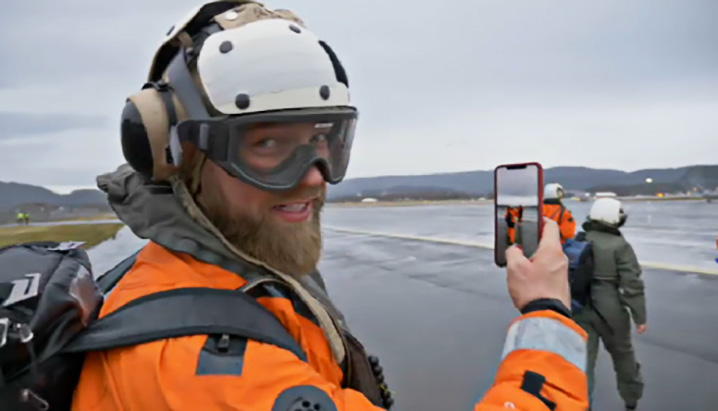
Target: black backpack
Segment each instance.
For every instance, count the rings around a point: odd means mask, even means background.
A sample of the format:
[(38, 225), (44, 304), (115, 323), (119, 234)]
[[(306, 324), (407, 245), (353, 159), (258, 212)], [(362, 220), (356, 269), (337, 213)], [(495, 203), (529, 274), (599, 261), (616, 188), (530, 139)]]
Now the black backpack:
[(567, 239), (563, 246), (563, 249), (569, 260), (569, 279), (572, 303), (572, 312), (577, 313), (590, 304), (591, 298), (591, 285), (593, 280), (594, 268), (594, 257), (592, 245), (587, 239), (584, 232), (580, 232), (574, 239)]
[[(201, 334), (247, 337), (287, 349), (306, 361), (306, 355), (294, 339), (271, 313), (244, 292), (203, 288), (185, 288), (156, 293), (134, 300), (102, 319), (97, 319), (104, 297), (134, 263), (136, 253), (95, 281), (88, 256), (78, 243), (37, 242), (14, 245), (0, 249), (0, 402), (2, 410), (69, 410), (86, 352), (134, 345), (167, 338)], [(243, 312), (242, 316), (227, 316), (226, 312)]]

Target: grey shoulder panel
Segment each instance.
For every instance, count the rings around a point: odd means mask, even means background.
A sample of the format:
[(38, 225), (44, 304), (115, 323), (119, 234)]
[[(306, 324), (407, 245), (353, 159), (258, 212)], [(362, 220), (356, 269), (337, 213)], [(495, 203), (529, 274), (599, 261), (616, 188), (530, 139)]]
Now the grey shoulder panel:
[(271, 411), (337, 411), (336, 403), (322, 390), (314, 386), (306, 386), (295, 386), (287, 389), (278, 396)]
[(220, 355), (202, 350), (200, 353), (197, 367), (195, 373), (198, 376), (221, 375), (230, 376), (228, 375), (241, 376), (242, 374), (244, 363), (244, 355), (238, 356)]
[(209, 335), (206, 342), (200, 353), (195, 375), (201, 376), (212, 375), (226, 375), (241, 376), (243, 371), (244, 363), (244, 357), (248, 342), (248, 338), (238, 337), (233, 337), (227, 334), (219, 335)]

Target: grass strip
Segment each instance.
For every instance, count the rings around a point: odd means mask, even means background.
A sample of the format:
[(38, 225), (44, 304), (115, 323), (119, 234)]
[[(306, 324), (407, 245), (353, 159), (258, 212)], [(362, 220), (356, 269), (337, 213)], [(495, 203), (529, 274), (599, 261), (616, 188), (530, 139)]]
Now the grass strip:
[(18, 243), (38, 241), (54, 241), (58, 242), (71, 241), (85, 242), (83, 248), (88, 249), (108, 239), (113, 238), (124, 225), (120, 223), (111, 223), (109, 224), (60, 225), (56, 226), (22, 226), (4, 227), (0, 228), (0, 247)]
[(81, 217), (71, 217), (48, 220), (51, 221), (85, 221), (108, 220), (116, 220), (117, 216), (113, 213), (103, 213), (89, 216)]

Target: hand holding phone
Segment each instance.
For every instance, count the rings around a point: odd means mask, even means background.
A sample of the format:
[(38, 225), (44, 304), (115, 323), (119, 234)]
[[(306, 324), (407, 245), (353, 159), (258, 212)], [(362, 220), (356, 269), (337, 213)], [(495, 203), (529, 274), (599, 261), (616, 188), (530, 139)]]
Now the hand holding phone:
[(507, 280), (509, 293), (516, 308), (521, 310), (530, 302), (540, 299), (553, 299), (558, 300), (568, 309), (571, 305), (568, 277), (568, 260), (561, 247), (559, 230), (558, 226), (554, 221), (546, 219), (542, 231), (544, 232), (537, 251), (530, 260), (517, 248), (510, 248), (507, 253), (508, 266), (507, 273)]
[(543, 169), (539, 163), (528, 163), (526, 164), (518, 164), (502, 165), (496, 168), (494, 173), (495, 225), (495, 263), (500, 267), (505, 267), (507, 263), (505, 254), (507, 249), (513, 245), (518, 245), (529, 259), (537, 250), (543, 228)]

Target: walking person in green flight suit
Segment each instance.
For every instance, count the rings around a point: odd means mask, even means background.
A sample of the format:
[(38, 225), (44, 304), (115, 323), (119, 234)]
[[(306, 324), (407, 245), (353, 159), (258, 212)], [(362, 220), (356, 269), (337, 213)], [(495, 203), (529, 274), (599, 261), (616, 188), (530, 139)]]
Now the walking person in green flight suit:
[(643, 392), (644, 386), (639, 364), (636, 358), (631, 337), (631, 318), (636, 325), (636, 330), (640, 335), (646, 331), (647, 316), (644, 284), (641, 275), (641, 268), (632, 247), (623, 236), (619, 228), (623, 226), (627, 218), (619, 201), (611, 198), (597, 199), (592, 207), (587, 222), (583, 225), (587, 239), (591, 244), (594, 255), (594, 266), (590, 305), (575, 315), (575, 319), (588, 334), (588, 373), (589, 393), (592, 393), (594, 386), (594, 374), (600, 339), (611, 356), (616, 375), (619, 394), (625, 403), (627, 410), (635, 410)]

